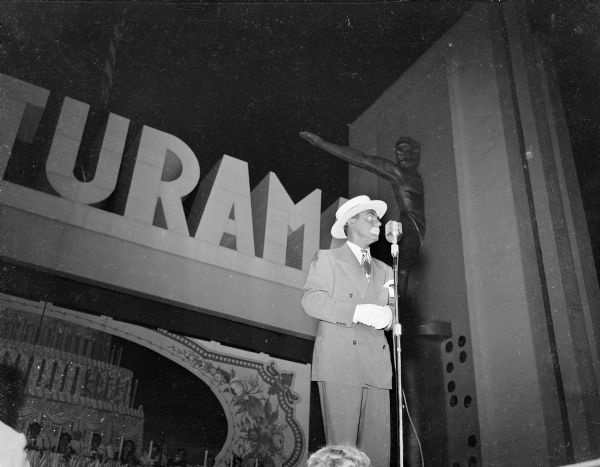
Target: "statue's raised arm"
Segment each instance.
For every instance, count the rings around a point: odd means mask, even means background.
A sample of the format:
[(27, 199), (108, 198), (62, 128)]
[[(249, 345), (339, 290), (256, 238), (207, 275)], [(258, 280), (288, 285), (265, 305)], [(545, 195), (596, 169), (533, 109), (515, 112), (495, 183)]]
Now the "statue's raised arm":
[(341, 146), (324, 140), (316, 134), (307, 131), (303, 131), (299, 133), (301, 137), (313, 145), (322, 149), (339, 158), (356, 166), (370, 171), (380, 176), (389, 180), (393, 178), (393, 174), (394, 164), (387, 159), (376, 156), (369, 155), (355, 148), (348, 146)]
[(399, 138), (395, 146), (396, 163), (384, 157), (370, 155), (353, 147), (334, 144), (324, 140), (316, 134), (306, 131), (301, 131), (300, 136), (313, 145), (355, 166), (369, 171), (389, 181), (392, 187), (397, 202), (400, 215), (407, 214), (417, 233), (419, 246), (425, 236), (424, 193), (422, 180), (417, 170), (420, 162), (420, 146), (418, 142), (408, 137)]

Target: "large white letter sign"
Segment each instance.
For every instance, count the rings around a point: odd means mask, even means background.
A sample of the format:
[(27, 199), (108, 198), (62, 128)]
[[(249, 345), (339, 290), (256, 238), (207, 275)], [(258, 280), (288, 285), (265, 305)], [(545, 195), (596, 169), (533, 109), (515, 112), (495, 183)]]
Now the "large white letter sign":
[(73, 99), (65, 97), (46, 165), (46, 173), (48, 180), (55, 190), (63, 197), (72, 201), (85, 204), (93, 204), (105, 200), (115, 189), (125, 143), (129, 120), (111, 113), (109, 117), (105, 130), (103, 142), (93, 180), (84, 182), (78, 180), (73, 173), (89, 109), (89, 105)]
[(197, 184), (200, 176), (200, 168), (196, 157), (190, 148), (179, 138), (144, 125), (141, 137), (125, 211), (125, 216), (147, 224), (153, 225), (159, 199), (168, 230), (189, 236), (189, 231), (182, 204), (182, 198), (191, 192)]
[(321, 213), (320, 221), (321, 225), (320, 230), (320, 249), (330, 249), (342, 246), (345, 242), (345, 240), (333, 238), (330, 232), (331, 226), (335, 223), (336, 219), (335, 214), (341, 205), (345, 203), (348, 199), (341, 197)]
[[(17, 135), (28, 143), (32, 141), (42, 113), (41, 109), (45, 108), (49, 94), (48, 90), (0, 73), (0, 179), (4, 179), (4, 175)], [(25, 112), (27, 104), (39, 108), (33, 120), (28, 121), (28, 128), (23, 128), (19, 131)]]
[(302, 269), (306, 269), (319, 246), (321, 191), (317, 189), (307, 196), (299, 204), (294, 204), (276, 175), (271, 172), (252, 190), (252, 208), (254, 216), (254, 227), (256, 243), (256, 254), (269, 261)]
[(217, 245), (224, 246), (246, 254), (254, 256), (254, 247), (248, 167), (246, 162), (224, 155), (220, 162), (213, 167), (209, 173), (201, 182), (189, 216), (191, 230), (198, 225), (195, 238)]

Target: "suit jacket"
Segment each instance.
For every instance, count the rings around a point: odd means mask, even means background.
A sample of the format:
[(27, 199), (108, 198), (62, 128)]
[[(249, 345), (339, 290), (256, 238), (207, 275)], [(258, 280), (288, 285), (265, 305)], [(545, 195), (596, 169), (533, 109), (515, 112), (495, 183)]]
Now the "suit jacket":
[(388, 304), (388, 289), (383, 287), (386, 282), (393, 279), (392, 269), (384, 263), (373, 258), (371, 264), (371, 277), (368, 281), (357, 259), (346, 244), (339, 248), (328, 250), (319, 250), (315, 258), (310, 265), (307, 279), (303, 289), (302, 306), (307, 314), (319, 320), (318, 330), (313, 353), (312, 380), (317, 381), (327, 381), (362, 387), (373, 387), (390, 389), (392, 374), (390, 352), (383, 330), (377, 330), (369, 326), (352, 322), (356, 304), (371, 304), (384, 305)]

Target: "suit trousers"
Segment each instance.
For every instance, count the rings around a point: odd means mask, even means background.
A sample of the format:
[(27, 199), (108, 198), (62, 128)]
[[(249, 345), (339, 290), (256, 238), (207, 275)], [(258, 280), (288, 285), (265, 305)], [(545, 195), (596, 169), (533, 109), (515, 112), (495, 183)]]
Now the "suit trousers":
[(318, 385), (327, 444), (348, 444), (356, 446), (365, 452), (370, 458), (372, 467), (388, 467), (390, 463), (390, 446), (391, 442), (390, 427), (390, 391), (386, 389), (367, 387), (350, 386), (333, 382), (318, 381)]

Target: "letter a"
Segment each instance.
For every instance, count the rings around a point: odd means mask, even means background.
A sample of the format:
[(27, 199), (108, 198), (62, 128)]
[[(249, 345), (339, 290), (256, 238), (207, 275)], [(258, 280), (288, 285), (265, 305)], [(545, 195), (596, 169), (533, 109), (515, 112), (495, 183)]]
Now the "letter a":
[(243, 253), (254, 256), (254, 245), (249, 180), (247, 163), (224, 154), (220, 161), (201, 182), (189, 216), (190, 228), (198, 224), (195, 238), (217, 245), (225, 246)]

